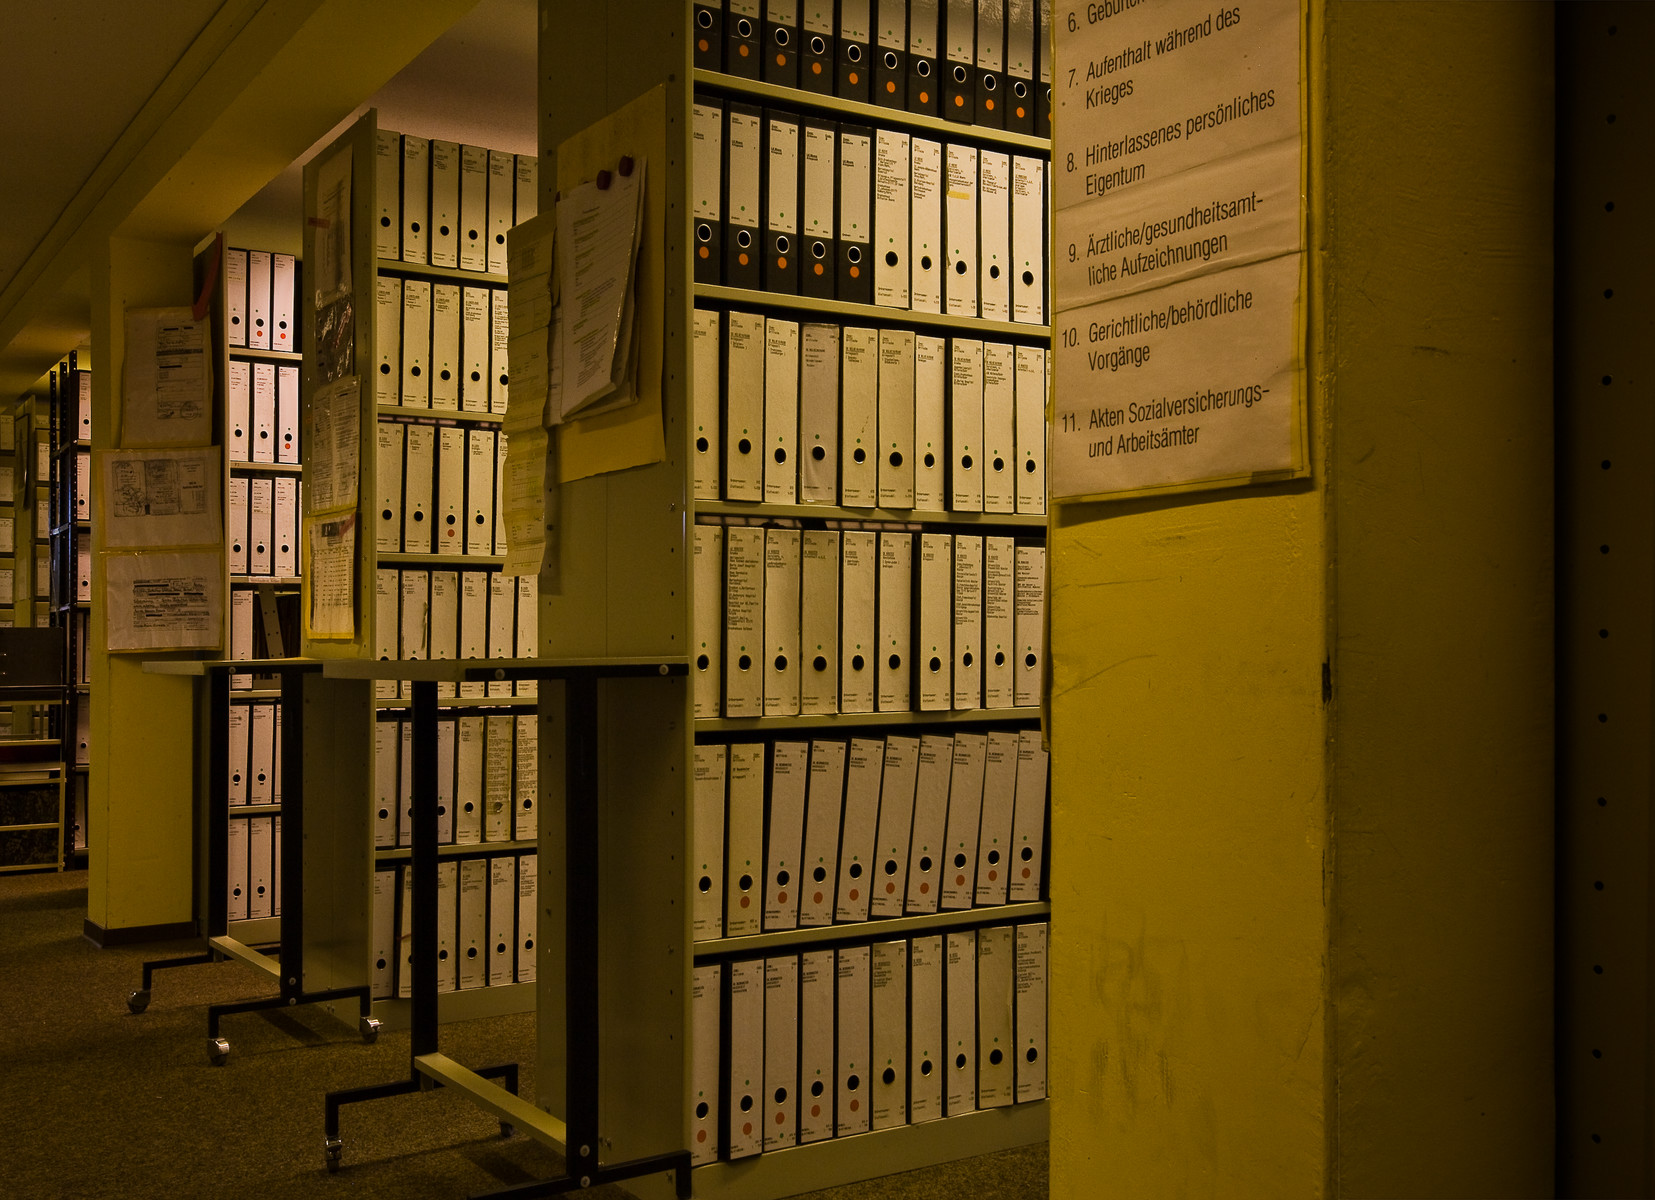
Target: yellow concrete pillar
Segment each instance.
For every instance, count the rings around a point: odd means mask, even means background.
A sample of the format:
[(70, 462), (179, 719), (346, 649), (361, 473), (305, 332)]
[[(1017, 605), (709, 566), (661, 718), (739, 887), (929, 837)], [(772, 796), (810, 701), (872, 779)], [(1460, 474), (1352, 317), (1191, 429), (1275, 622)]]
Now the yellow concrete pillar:
[[(194, 834), (192, 802), (195, 730), (189, 682), (143, 674), (141, 655), (103, 653), (107, 643), (101, 525), (93, 519), (93, 601), (89, 651), (92, 733), (89, 797), (88, 935), (105, 944), (193, 932)], [(115, 446), (120, 383), (125, 360), (123, 314), (127, 308), (190, 304), (192, 299), (191, 246), (118, 237), (107, 239), (90, 264), (92, 339), (101, 368), (93, 375), (93, 452)]]
[(1055, 1197), (1541, 1195), (1551, 1191), (1552, 552), (1551, 543), (1551, 10), (1542, 7), (1315, 4), (1310, 13), (1311, 194), (1310, 411), (1313, 477), (1308, 483), (1065, 510), (1051, 536), (1053, 714), (1052, 1193)]

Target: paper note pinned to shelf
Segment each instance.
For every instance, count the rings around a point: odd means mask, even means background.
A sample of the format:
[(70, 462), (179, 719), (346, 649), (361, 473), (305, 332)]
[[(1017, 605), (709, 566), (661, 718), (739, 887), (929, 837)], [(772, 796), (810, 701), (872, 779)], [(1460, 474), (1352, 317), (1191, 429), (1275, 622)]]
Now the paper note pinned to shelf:
[(558, 406), (565, 420), (596, 402), (620, 393), (628, 403), (636, 398), (629, 385), (634, 361), (633, 344), (637, 260), (642, 230), (645, 163), (630, 159), (627, 174), (603, 172), (609, 179), (604, 187), (595, 179), (563, 192), (557, 204), (558, 278), (562, 314), (555, 331), (560, 343), (562, 373)]
[(301, 434), (306, 448), (305, 493), (312, 512), (321, 512), (354, 507), (357, 501), (360, 471), (360, 379), (353, 375), (316, 390), (310, 405), (310, 427)]
[(111, 553), (104, 555), (107, 649), (112, 652), (213, 649), (222, 648), (225, 577), (221, 550), (156, 553)]
[[(632, 361), (627, 373), (636, 401), (610, 411), (596, 412), (597, 404), (555, 428), (557, 452), (552, 468), (560, 484), (663, 461), (666, 456), (662, 396), (663, 367), (667, 341), (664, 328), (665, 290), (666, 205), (664, 188), (646, 188), (640, 183), (640, 226), (635, 260), (634, 331), (630, 338)], [(627, 105), (560, 144), (557, 151), (558, 191), (564, 197), (602, 170), (614, 171), (622, 155), (631, 156), (639, 173), (646, 162), (667, 162), (665, 85), (650, 90)], [(554, 376), (567, 369), (562, 362), (552, 362)]]
[(126, 354), (118, 442), (128, 447), (209, 445), (213, 441), (211, 371), (208, 356), (208, 321), (195, 321), (188, 307), (127, 309), (124, 324)]
[(308, 636), (318, 639), (351, 640), (355, 635), (355, 571), (357, 522), (354, 510), (305, 518), (304, 526), (303, 603)]
[(107, 547), (179, 547), (219, 545), (223, 536), (221, 492), (222, 470), (219, 447), (179, 449), (119, 450), (99, 451), (99, 525)]
[(352, 287), (351, 245), (352, 151), (348, 144), (322, 166), (317, 179), (316, 211), (311, 220), (316, 230), (313, 275), (315, 283), (314, 303), (318, 310), (349, 294)]

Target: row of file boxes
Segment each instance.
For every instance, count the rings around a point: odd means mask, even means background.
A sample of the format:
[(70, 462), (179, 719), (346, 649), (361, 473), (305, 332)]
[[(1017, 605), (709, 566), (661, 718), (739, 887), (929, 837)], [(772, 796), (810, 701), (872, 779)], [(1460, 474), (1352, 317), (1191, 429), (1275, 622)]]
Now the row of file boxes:
[(696, 717), (764, 717), (848, 713), (993, 709), (1039, 705), (1044, 683), (1045, 547), (1003, 536), (882, 528), (809, 529), (734, 524), (694, 526), (694, 704)]
[[(443, 844), (469, 845), (533, 839), (537, 836), (538, 736), (535, 715), (470, 712), (437, 720), (438, 839)], [(412, 773), (413, 729), (411, 721), (379, 720), (375, 727), (375, 845), (388, 848), (412, 846)]]
[[(438, 992), (444, 992), (535, 981), (537, 855), (531, 853), (443, 859), (438, 865)], [(371, 918), (373, 947), (371, 993), (374, 999), (407, 998), (412, 995), (412, 869), (406, 865), (375, 871)]]
[(376, 339), (378, 360), (375, 378), (376, 403), (383, 406), (503, 415), (507, 404), (509, 324), (506, 289), (382, 275), (376, 281)]
[(298, 525), (303, 485), (297, 477), (231, 474), (228, 484), (227, 525), (228, 567), (231, 575), (266, 576), (285, 579), (298, 576)]
[(267, 251), (230, 248), (226, 250), (224, 281), (226, 292), (226, 340), (229, 347), (290, 352), (298, 352), (298, 302), (300, 282), (299, 265), (294, 255)]
[(538, 162), (537, 158), (382, 129), (378, 131), (375, 186), (378, 215), (375, 227), (376, 256), (383, 260), (500, 275), (506, 275), (506, 235), (512, 226), (537, 215)]
[(692, 977), (691, 1150), (693, 1163), (736, 1158), (1046, 1098), (1048, 926), (1039, 923), (996, 925), (873, 943), (695, 966)]
[(715, 0), (694, 5), (694, 67), (810, 92), (1023, 133), (1048, 134), (1052, 61), (1049, 49), (1050, 0), (837, 0), (763, 0)]
[(856, 125), (702, 97), (693, 106), (692, 212), (696, 282), (962, 317), (1045, 325), (1047, 162), (1043, 157), (960, 143), (945, 143), (902, 131)]
[(987, 732), (763, 743), (697, 744), (694, 762), (695, 810), (693, 936), (697, 941), (1040, 900), (1049, 762), (1037, 730), (993, 730)]
[(697, 309), (694, 315), (694, 483), (696, 498), (904, 510), (1044, 514), (1049, 355), (1045, 347), (789, 320), (744, 312)]
[(228, 715), (228, 803), (232, 808), (248, 805), (268, 805), (281, 803), (281, 756), (282, 722), (280, 704), (273, 701), (231, 702)]
[[(522, 658), (538, 656), (538, 580), (536, 576), (508, 576), (497, 570), (400, 569), (380, 567), (376, 577), (374, 632), (377, 658), (383, 661)], [(535, 680), (440, 684), (439, 697), (483, 698), (532, 697), (538, 694)], [(398, 682), (381, 680), (375, 684), (381, 699), (398, 696)], [(400, 695), (412, 695), (405, 680), (400, 686)]]
[(300, 379), (298, 366), (231, 358), (227, 378), (227, 455), (231, 462), (299, 464), (300, 460)]
[(275, 917), (281, 914), (281, 817), (277, 815), (232, 816), (227, 826), (227, 920), (234, 921)]
[(504, 555), (507, 529), (501, 508), (508, 438), (503, 430), (383, 419), (377, 425), (376, 490), (378, 506), (375, 535), (378, 552)]

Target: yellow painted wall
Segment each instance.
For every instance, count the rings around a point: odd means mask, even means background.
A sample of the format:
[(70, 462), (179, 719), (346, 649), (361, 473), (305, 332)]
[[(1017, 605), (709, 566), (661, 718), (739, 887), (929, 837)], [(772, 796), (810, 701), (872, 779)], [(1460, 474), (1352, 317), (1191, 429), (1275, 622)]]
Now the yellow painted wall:
[(1551, 1186), (1550, 10), (1536, 6), (1334, 5), (1312, 7), (1311, 483), (1066, 510), (1052, 529), (1052, 1195), (1070, 1197), (1545, 1194)]
[[(142, 656), (101, 654), (95, 649), (106, 644), (106, 605), (93, 602), (90, 661), (92, 734), (89, 798), (88, 920), (105, 931), (192, 921), (194, 824), (192, 814), (194, 722), (189, 682), (141, 673)], [(116, 445), (115, 416), (120, 375), (126, 357), (122, 319), (125, 308), (188, 304), (192, 298), (190, 246), (111, 237), (92, 263), (92, 342), (106, 368), (93, 375), (93, 453)], [(103, 596), (104, 579), (99, 522), (93, 521), (93, 596)]]

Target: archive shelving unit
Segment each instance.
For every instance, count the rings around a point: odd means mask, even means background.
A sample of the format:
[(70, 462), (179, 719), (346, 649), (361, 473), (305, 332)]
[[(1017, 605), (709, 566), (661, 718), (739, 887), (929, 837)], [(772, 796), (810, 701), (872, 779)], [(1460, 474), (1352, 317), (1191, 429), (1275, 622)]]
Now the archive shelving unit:
[[(292, 270), (291, 304), (284, 308), (273, 300), (256, 306), (245, 300), (252, 285), (277, 289), (275, 262), (282, 252), (235, 247), (219, 234), (194, 257), (196, 292), (208, 294), (217, 443), (223, 448), (220, 488), (225, 517), (226, 659), (276, 660), (298, 654), (297, 621), (301, 579), (297, 538), (285, 539), (277, 513), (280, 489), (297, 487), (301, 476), (303, 443), (284, 447), (283, 404), (301, 405), (302, 352), (295, 318), (302, 291), (302, 264), (292, 255), (285, 256)], [(281, 690), (279, 676), (253, 671), (230, 675), (225, 717), (238, 732), (230, 741), (234, 750), (224, 848), (210, 847), (212, 855), (249, 853), (253, 820), (276, 822), (281, 813)], [(256, 900), (252, 867), (246, 872), (212, 873), (228, 891), (227, 935), (246, 945), (273, 943), (281, 939), (280, 904), (286, 893), (273, 869), (264, 878), (272, 893), (265, 905)], [(256, 721), (270, 723), (270, 778), (261, 780), (249, 753)], [(254, 547), (254, 490), (260, 491), (270, 530), (268, 545)], [(256, 417), (259, 393), (268, 393), (269, 419), (261, 426)], [(262, 255), (265, 267), (257, 273), (248, 266), (254, 255)], [(259, 557), (267, 560), (268, 570), (251, 569)], [(256, 322), (266, 330), (261, 339), (253, 333)], [(296, 408), (287, 427), (297, 429)], [(286, 346), (277, 349), (278, 332)]]
[(90, 580), (91, 524), (93, 513), (90, 450), (91, 426), (91, 371), (78, 352), (71, 354), (54, 373), (50, 419), (50, 491), (49, 526), (52, 574), (48, 604), (51, 624), (64, 630), (63, 698), (58, 725), (69, 765), (67, 782), (69, 825), (65, 838), (66, 854), (83, 859), (88, 850), (87, 816), (90, 780), (90, 678), (87, 658), (91, 607)]
[[(992, 515), (696, 499), (692, 314), (705, 307), (1049, 347), (1049, 325), (981, 320), (695, 282), (692, 261), (692, 104), (702, 94), (1049, 159), (1050, 141), (817, 94), (695, 68), (692, 6), (665, 0), (611, 0), (599, 6), (552, 11), (541, 35), (541, 152), (548, 192), (562, 185), (556, 147), (659, 86), (665, 96), (657, 136), (616, 150), (648, 157), (648, 187), (664, 212), (663, 279), (665, 302), (662, 396), (666, 457), (660, 463), (558, 485), (557, 589), (542, 598), (541, 652), (548, 656), (625, 657), (684, 654), (696, 629), (692, 530), (700, 517), (787, 523), (842, 522), (948, 532), (997, 533), (1044, 542), (1044, 513)], [(691, 1128), (692, 974), (694, 966), (794, 950), (1051, 919), (1048, 900), (695, 942), (691, 933), (694, 751), (698, 743), (814, 734), (823, 737), (1038, 727), (1039, 708), (732, 719), (694, 716), (693, 683), (606, 696), (598, 713), (604, 786), (599, 859), (603, 913), (598, 970), (605, 1012), (622, 1014), (602, 1036), (604, 1157), (635, 1159), (688, 1143)], [(691, 1173), (695, 1196), (753, 1198), (785, 1195), (1042, 1140), (1048, 1135), (1048, 1102), (1039, 1100), (701, 1165)], [(556, 1039), (543, 1038), (537, 1079), (539, 1105), (564, 1118)], [(565, 1015), (559, 965), (549, 958), (540, 965), (542, 1030), (561, 1029)], [(552, 792), (542, 804), (541, 861), (557, 862), (562, 798)], [(628, 1185), (643, 1196), (671, 1195), (676, 1184), (663, 1173)]]
[[(337, 252), (349, 259), (350, 290), (318, 310), (314, 297), (328, 285), (313, 278), (301, 305), (306, 407), (300, 438), (314, 447), (317, 397), (340, 379), (355, 377), (359, 446), (353, 574), (355, 623), (348, 637), (320, 636), (301, 619), (301, 647), (304, 655), (322, 660), (404, 658), (398, 635), (399, 571), (457, 572), (474, 572), (500, 578), (504, 555), (380, 549), (377, 533), (382, 523), (380, 431), (419, 428), (438, 440), (444, 432), (501, 431), (504, 378), (455, 380), (462, 397), (453, 408), (405, 406), (400, 401), (402, 359), (379, 326), (377, 304), (381, 284), (481, 289), (504, 300), (505, 274), (440, 266), (401, 258), (398, 176), (401, 131), (380, 131), (377, 111), (372, 109), (305, 167), (304, 212), (317, 213), (319, 176), (343, 154), (351, 161), (351, 239)], [(386, 844), (376, 834), (371, 877), (337, 885), (335, 907), (359, 914), (364, 961), (381, 958), (368, 950), (375, 887), (387, 898), (398, 894), (389, 882), (412, 870), (413, 849), (408, 845)], [(444, 991), (437, 1002), (441, 1021), (525, 1011), (534, 1007), (535, 985), (516, 981)], [(529, 685), (509, 694), (478, 683), (474, 694), (443, 695), (438, 701), (444, 719), (487, 714), (533, 718), (537, 708)], [(376, 689), (373, 719), (358, 731), (362, 754), (373, 760), (377, 726), (401, 720), (412, 728), (411, 694), (393, 681)], [(443, 844), (437, 853), (442, 861), (526, 856), (537, 851), (533, 838)], [(374, 821), (375, 811), (404, 804), (403, 826), (412, 819), (408, 794), (390, 800), (376, 766), (368, 796), (341, 797), (339, 802), (360, 805), (363, 821)], [(390, 1027), (406, 1027), (415, 1014), (409, 996), (376, 998), (374, 1012)], [(303, 251), (306, 263), (319, 262), (317, 223), (306, 220)], [(314, 515), (317, 491), (306, 480), (301, 525)], [(491, 393), (488, 405), (467, 403), (478, 385)], [(512, 582), (514, 600), (533, 604), (518, 583)], [(308, 581), (300, 605), (311, 603)], [(503, 360), (503, 341), (490, 347)]]

